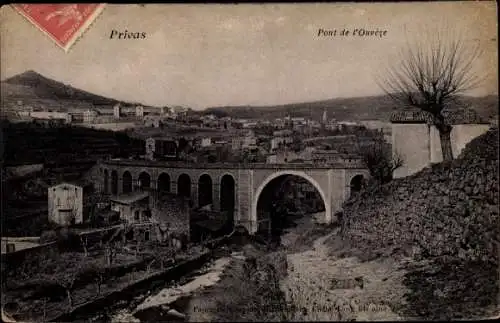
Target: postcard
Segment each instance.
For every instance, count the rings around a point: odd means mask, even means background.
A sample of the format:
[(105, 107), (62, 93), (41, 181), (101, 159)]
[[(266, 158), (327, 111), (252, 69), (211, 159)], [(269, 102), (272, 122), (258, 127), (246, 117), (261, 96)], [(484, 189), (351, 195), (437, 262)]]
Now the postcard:
[(500, 241), (498, 166), (498, 58), (497, 7), (493, 1), (368, 3), (92, 4), (11, 4), (0, 7), (0, 42), (2, 193), (2, 320), (7, 322), (82, 321), (130, 322), (163, 321), (332, 321), (493, 319), (499, 317)]

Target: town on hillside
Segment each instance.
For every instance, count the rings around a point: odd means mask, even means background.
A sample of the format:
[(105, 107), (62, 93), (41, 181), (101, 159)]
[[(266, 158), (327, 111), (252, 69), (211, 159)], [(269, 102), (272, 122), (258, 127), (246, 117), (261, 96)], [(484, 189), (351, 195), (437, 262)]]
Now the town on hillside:
[[(383, 75), (379, 94), (296, 100), (292, 92), (280, 92), (280, 105), (253, 103), (233, 104), (216, 90), (207, 95), (194, 78), (192, 87), (169, 85), (167, 93), (139, 90), (127, 96), (96, 74), (90, 81), (105, 87), (100, 95), (74, 82), (71, 75), (56, 77), (34, 61), (21, 64), (9, 57), (18, 70), (2, 77), (0, 114), (2, 146), (2, 209), (1, 216), (2, 320), (7, 322), (100, 321), (104, 322), (295, 321), (445, 320), (497, 318), (500, 310), (498, 150), (498, 94), (474, 95), (467, 92), (471, 88), (490, 89), (489, 84), (477, 83), (472, 67), (481, 56), (460, 56), (449, 51), (462, 49), (439, 38), (441, 50), (419, 51), (390, 62), (390, 71)], [(159, 13), (170, 5), (109, 6), (99, 19), (111, 19), (113, 9)], [(170, 94), (177, 98), (204, 97), (220, 104), (195, 107), (187, 101), (169, 99)], [(14, 9), (3, 7), (0, 12), (14, 27)], [(228, 12), (213, 10), (228, 21), (224, 28), (237, 28)], [(294, 18), (289, 6), (281, 21)], [(251, 84), (250, 76), (240, 75), (242, 84)], [(410, 45), (394, 40), (402, 49)], [(1, 48), (13, 56), (13, 49)]]

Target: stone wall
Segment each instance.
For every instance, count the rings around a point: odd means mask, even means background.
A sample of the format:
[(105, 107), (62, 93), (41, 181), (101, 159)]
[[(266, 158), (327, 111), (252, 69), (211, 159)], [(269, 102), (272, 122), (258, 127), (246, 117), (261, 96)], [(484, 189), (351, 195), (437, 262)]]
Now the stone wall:
[(383, 186), (365, 190), (358, 198), (347, 201), (344, 205), (344, 235), (354, 245), (366, 251), (389, 248), (413, 248), (430, 255), (441, 255), (446, 254), (462, 258), (491, 258), (494, 253), (494, 239), (499, 236), (498, 203), (498, 130), (491, 130), (486, 134), (475, 139), (469, 144), (460, 157), (450, 162), (433, 165), (412, 176), (395, 180)]
[(188, 202), (184, 199), (171, 194), (163, 195), (158, 196), (153, 199), (152, 216), (155, 222), (158, 224), (154, 234), (160, 241), (164, 241), (168, 235), (174, 235), (178, 236), (185, 235), (189, 237), (190, 226), (189, 225), (190, 221), (189, 216), (189, 209)]
[(414, 175), (393, 181), (383, 186), (368, 188), (357, 197), (345, 202), (342, 224), (342, 237), (352, 247), (356, 254), (369, 258), (383, 255), (411, 257), (415, 263), (428, 263), (423, 269), (409, 273), (406, 284), (413, 290), (408, 299), (409, 316), (422, 316), (432, 319), (449, 319), (481, 313), (488, 306), (495, 306), (498, 293), (499, 238), (500, 234), (498, 180), (498, 129), (494, 129), (472, 140), (457, 159), (428, 167)]

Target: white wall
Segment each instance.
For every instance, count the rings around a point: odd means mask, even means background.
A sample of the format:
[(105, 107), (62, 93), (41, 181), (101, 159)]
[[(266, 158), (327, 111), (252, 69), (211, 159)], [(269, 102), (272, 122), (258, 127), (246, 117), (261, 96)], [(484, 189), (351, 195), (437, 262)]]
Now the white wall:
[(128, 129), (135, 128), (136, 126), (134, 122), (121, 122), (119, 123), (104, 123), (98, 124), (100, 123), (94, 124), (81, 124), (81, 126), (96, 129), (107, 130), (116, 131), (120, 131)]
[[(439, 132), (436, 127), (425, 124), (392, 124), (392, 146), (393, 154), (397, 152), (401, 155), (405, 164), (394, 172), (394, 177), (396, 178), (408, 176), (417, 172), (433, 163), (438, 163), (443, 161)], [(451, 140), (452, 150), (454, 158), (458, 157), (468, 143), (473, 139), (488, 131), (490, 126), (487, 124), (463, 124), (459, 125), (454, 125), (450, 134)]]
[(430, 152), (429, 148), (430, 144), (429, 128), (427, 124), (392, 124), (392, 148), (393, 154), (399, 154), (403, 160), (404, 164), (403, 166), (395, 170), (394, 175), (395, 178), (404, 177), (417, 172), (429, 164), (430, 156)]
[(83, 223), (83, 188), (69, 184), (61, 184), (54, 187), (50, 187), (48, 190), (48, 203), (49, 221), (63, 225), (70, 225), (70, 219), (58, 211), (61, 209), (72, 209), (75, 217), (75, 223)]
[(485, 133), (490, 129), (490, 125), (486, 124), (466, 124), (462, 125), (456, 125), (453, 129), (451, 135), (452, 146), (453, 152), (454, 157), (458, 157), (465, 147), (467, 143), (468, 143), (473, 139)]

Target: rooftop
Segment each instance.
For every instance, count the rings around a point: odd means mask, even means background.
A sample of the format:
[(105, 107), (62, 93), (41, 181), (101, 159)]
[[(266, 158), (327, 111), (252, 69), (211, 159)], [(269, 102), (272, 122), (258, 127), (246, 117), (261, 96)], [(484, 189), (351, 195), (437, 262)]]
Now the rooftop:
[(93, 183), (85, 180), (76, 180), (72, 181), (67, 181), (61, 182), (55, 185), (51, 186), (51, 188), (56, 187), (63, 185), (70, 185), (85, 188), (89, 188), (93, 187)]
[(123, 204), (130, 204), (136, 202), (145, 198), (149, 196), (149, 192), (145, 192), (137, 191), (138, 192), (133, 192), (116, 196), (110, 198), (111, 201), (116, 202)]
[[(474, 110), (470, 109), (463, 108), (458, 110), (453, 111), (447, 110), (443, 110), (443, 115), (447, 124), (455, 125), (460, 124), (484, 124), (489, 123), (479, 116)], [(393, 123), (431, 123), (432, 119), (430, 114), (424, 111), (415, 109), (409, 110), (403, 110), (394, 112), (391, 116), (390, 121)]]

